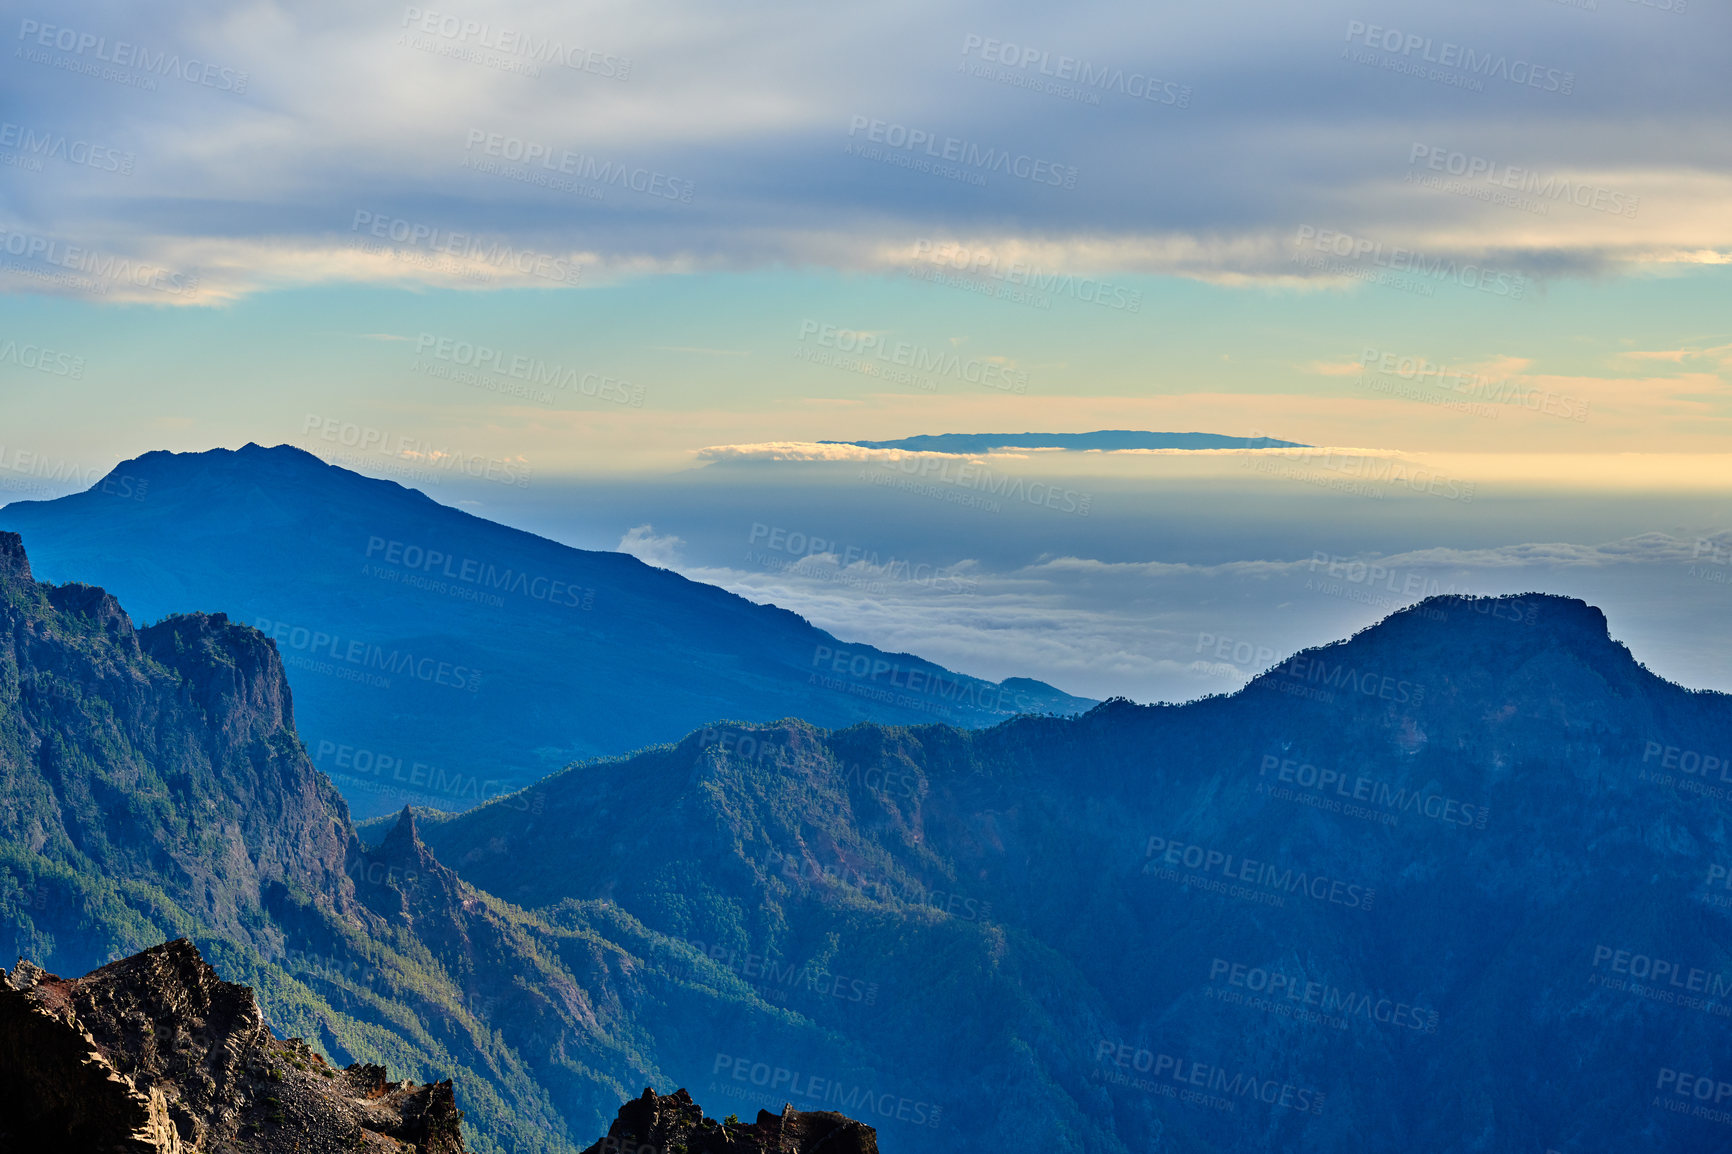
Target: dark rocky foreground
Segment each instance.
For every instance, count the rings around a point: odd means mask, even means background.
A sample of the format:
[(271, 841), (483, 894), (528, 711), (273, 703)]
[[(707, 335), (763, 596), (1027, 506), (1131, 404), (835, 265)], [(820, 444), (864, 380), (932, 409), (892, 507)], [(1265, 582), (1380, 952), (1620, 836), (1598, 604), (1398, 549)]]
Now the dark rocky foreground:
[(606, 1137), (591, 1145), (583, 1154), (666, 1154), (671, 1151), (683, 1151), (687, 1154), (878, 1154), (875, 1129), (836, 1112), (801, 1112), (786, 1104), (780, 1117), (760, 1109), (755, 1123), (741, 1123), (731, 1117), (722, 1123), (707, 1117), (684, 1088), (670, 1095), (659, 1095), (647, 1087), (641, 1097), (622, 1106)]
[[(0, 1150), (101, 1154), (320, 1154), (355, 1151), (400, 1154), (463, 1154), (462, 1118), (451, 1083), (390, 1082), (382, 1066), (359, 1063), (337, 1069), (299, 1038), (278, 1039), (265, 1022), (251, 988), (221, 980), (191, 942), (180, 938), (74, 979), (60, 978), (25, 960), (0, 975)], [(709, 1119), (684, 1088), (664, 1097), (647, 1088), (641, 1097), (622, 1106), (607, 1135), (587, 1149), (593, 1154), (878, 1154), (874, 1128), (834, 1112), (760, 1111), (755, 1123)]]
[(222, 981), (187, 940), (175, 940), (71, 980), (60, 978), (25, 960), (0, 981), (0, 1150), (103, 1154), (180, 1154), (372, 1152), (459, 1154), (465, 1149), (451, 1081), (427, 1085), (389, 1082), (381, 1066), (357, 1063), (337, 1070), (299, 1039), (279, 1040), (267, 1026), (250, 988)]

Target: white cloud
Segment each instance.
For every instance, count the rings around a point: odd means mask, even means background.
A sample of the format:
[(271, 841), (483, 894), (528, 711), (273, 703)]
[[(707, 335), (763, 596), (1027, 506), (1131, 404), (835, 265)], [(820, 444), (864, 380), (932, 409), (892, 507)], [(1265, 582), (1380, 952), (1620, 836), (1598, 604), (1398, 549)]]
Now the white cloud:
[(661, 568), (675, 569), (679, 566), (680, 552), (684, 542), (680, 537), (672, 535), (656, 535), (651, 524), (646, 523), (631, 528), (624, 534), (616, 547), (618, 551), (630, 554), (651, 565)]
[[(1347, 286), (1353, 277), (1293, 262), (1301, 225), (1538, 277), (1732, 261), (1732, 157), (1718, 144), (1730, 101), (1717, 38), (1640, 9), (1579, 14), (1471, 3), (1424, 14), (1425, 33), (1512, 56), (1541, 51), (1577, 77), (1572, 94), (1543, 93), (1495, 80), (1474, 94), (1342, 60), (1343, 29), (1365, 13), (1353, 3), (1160, 10), (1128, 22), (1117, 4), (1008, 12), (960, 1), (821, 10), (782, 2), (742, 7), (678, 0), (653, 10), (626, 3), (480, 2), (444, 13), (589, 52), (606, 66), (523, 70), (469, 36), (416, 29), (408, 8), (245, 0), (168, 0), (147, 10), (73, 0), (25, 18), (191, 55), (250, 74), (245, 93), (163, 77), (154, 91), (112, 83), (20, 56), (0, 82), (10, 118), (33, 129), (98, 139), (136, 157), (127, 177), (51, 160), (38, 172), (10, 171), (8, 229), (24, 229), (198, 276), (201, 289), (164, 303), (219, 303), (262, 289), (331, 281), (513, 288), (519, 279), (349, 250), (349, 218), (361, 208), (581, 261), (586, 285), (616, 277), (781, 264), (901, 272), (920, 242), (954, 242), (1002, 263), (1102, 276), (1151, 272), (1232, 285)], [(983, 62), (965, 38), (989, 36), (1127, 75), (1171, 77), (1192, 91), (1183, 108), (1100, 89), (1100, 103), (1069, 100), (959, 71)], [(852, 143), (928, 160), (887, 142), (913, 132), (1077, 170), (1073, 189), (961, 162), (984, 186), (846, 153)], [(1499, 177), (1518, 172), (1531, 208), (1508, 205), (1507, 187), (1414, 162), (1418, 147), (1489, 161)], [(587, 163), (691, 189), (689, 202), (583, 173)], [(9, 271), (0, 281), (18, 292), (95, 291)], [(160, 299), (111, 285), (108, 299)], [(1036, 83), (1037, 72), (989, 66)]]
[[(1076, 694), (1099, 697), (1122, 693), (1140, 700), (1180, 700), (1230, 690), (1299, 649), (1340, 639), (1408, 604), (1437, 593), (1497, 594), (1539, 590), (1580, 596), (1608, 610), (1617, 635), (1653, 667), (1688, 684), (1728, 688), (1717, 654), (1732, 637), (1732, 615), (1725, 614), (1726, 581), (1732, 578), (1731, 531), (1699, 541), (1652, 533), (1596, 545), (1537, 542), (1476, 549), (1435, 548), (1388, 554), (1224, 561), (1213, 564), (1111, 561), (1066, 555), (997, 571), (974, 561), (947, 568), (858, 563), (844, 568), (832, 557), (801, 558), (768, 552), (761, 567), (688, 566), (684, 575), (793, 610), (844, 639), (912, 652), (980, 677), (1035, 676)], [(1651, 601), (1658, 596), (1698, 607), (1704, 635), (1689, 642), (1649, 623)]]

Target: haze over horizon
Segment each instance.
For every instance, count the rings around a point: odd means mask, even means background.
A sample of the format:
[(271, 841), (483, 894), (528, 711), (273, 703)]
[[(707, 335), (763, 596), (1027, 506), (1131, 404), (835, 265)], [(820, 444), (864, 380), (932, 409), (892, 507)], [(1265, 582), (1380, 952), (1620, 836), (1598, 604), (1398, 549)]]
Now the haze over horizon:
[[(1395, 479), (1372, 480), (1363, 468), (1390, 468), (1385, 458), (1316, 458), (1305, 450), (994, 454), (959, 457), (848, 447), (851, 459), (826, 459), (829, 448), (812, 445), (730, 457), (673, 476), (536, 480), (529, 485), (464, 477), (458, 467), (328, 452), (333, 464), (420, 490), (441, 503), (581, 549), (622, 552), (756, 601), (793, 610), (844, 640), (909, 653), (983, 679), (1031, 677), (1084, 697), (1176, 702), (1233, 690), (1295, 651), (1342, 638), (1428, 595), (1548, 592), (1581, 598), (1607, 612), (1613, 632), (1657, 672), (1687, 687), (1731, 690), (1732, 616), (1722, 612), (1732, 574), (1732, 538), (1719, 497), (1636, 492), (1578, 497), (1489, 490), (1455, 501)], [(1149, 465), (1166, 469), (1171, 501), (1149, 502)], [(123, 463), (105, 488), (132, 487)]]

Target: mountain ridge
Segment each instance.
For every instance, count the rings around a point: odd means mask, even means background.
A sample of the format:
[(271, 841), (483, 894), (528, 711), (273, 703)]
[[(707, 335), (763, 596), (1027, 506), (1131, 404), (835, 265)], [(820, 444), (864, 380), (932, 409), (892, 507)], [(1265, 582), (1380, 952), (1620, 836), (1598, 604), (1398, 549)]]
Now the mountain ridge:
[[(1178, 705), (1107, 701), (1080, 717), (1023, 716), (980, 731), (932, 725), (715, 724), (628, 757), (586, 763), (459, 816), (405, 810), (364, 838), (287, 724), (296, 714), (272, 641), (227, 619), (170, 619), (139, 632), (101, 589), (36, 584), (16, 537), (0, 539), (0, 920), (19, 952), (76, 973), (78, 960), (185, 936), (255, 988), (271, 1022), (335, 1061), (384, 1063), (418, 1080), (455, 1079), (474, 1150), (498, 1154), (534, 1141), (574, 1154), (637, 1085), (690, 1085), (708, 1102), (842, 1112), (879, 1127), (888, 1146), (978, 1154), (1010, 1148), (1203, 1151), (1716, 1148), (1717, 1129), (1649, 1101), (1656, 1072), (1713, 1073), (1732, 999), (1731, 905), (1713, 885), (1732, 863), (1711, 767), (1727, 778), (1732, 696), (1679, 687), (1643, 669), (1591, 605), (1554, 595), (1432, 599), (1341, 642), (1296, 654), (1238, 693)], [(1659, 960), (1708, 995), (1688, 999), (1639, 981)]]
[(1000, 683), (957, 673), (919, 657), (840, 640), (788, 610), (758, 603), (614, 552), (580, 550), (437, 503), (419, 491), (328, 464), (299, 448), (249, 446), (182, 455), (158, 450), (116, 467), (146, 490), (146, 500), (119, 500), (102, 486), (51, 502), (17, 502), (0, 509), (0, 526), (25, 533), (38, 569), (56, 579), (88, 580), (111, 590), (142, 617), (221, 609), (276, 640), (300, 702), (300, 726), (316, 761), (340, 786), (357, 812), (392, 813), (404, 800), (456, 809), (521, 787), (574, 760), (671, 740), (720, 718), (764, 720), (797, 714), (826, 725), (931, 719), (981, 725), (1023, 711), (1077, 712), (1093, 703), (1027, 678)]
[[(1654, 1144), (1655, 1113), (1623, 1054), (1654, 1055), (1655, 1068), (1711, 1069), (1717, 1016), (1732, 1012), (1732, 952), (1703, 880), (1732, 862), (1732, 847), (1699, 787), (1722, 788), (1685, 769), (1732, 734), (1732, 696), (1678, 686), (1648, 671), (1610, 633), (1604, 613), (1574, 598), (1535, 594), (1494, 598), (1434, 597), (1336, 643), (1295, 654), (1236, 693), (1180, 704), (1139, 705), (1115, 698), (1076, 718), (1020, 718), (968, 733), (940, 726), (741, 726), (552, 777), (530, 790), (533, 808), (493, 804), (422, 825), (430, 849), (475, 885), (534, 910), (603, 894), (652, 928), (707, 951), (762, 985), (766, 956), (797, 966), (830, 943), (833, 970), (874, 987), (897, 1025), (845, 1027), (945, 1105), (945, 1124), (1015, 1140), (965, 1094), (970, 1082), (1018, 1083), (1046, 1141), (1203, 1151), (1281, 1148), (1478, 1150), (1487, 1125), (1499, 1150)], [(1713, 1011), (1630, 1014), (1629, 957), (1684, 957), (1727, 996)], [(1308, 1108), (1165, 1109), (1149, 1061), (1225, 1085), (1265, 1086)], [(1585, 1055), (1575, 1078), (1536, 1085), (1528, 1074), (1560, 1051)], [(1707, 1149), (1712, 1123), (1667, 1119), (1679, 1149)], [(1512, 1040), (1501, 1021), (1527, 998), (1533, 1027)], [(940, 1020), (947, 1029), (907, 1047), (896, 1030)], [(1245, 974), (1302, 1000), (1252, 996)], [(1371, 1098), (1391, 1105), (1372, 1116), (1337, 1104)], [(977, 970), (975, 950), (991, 940), (999, 961)], [(1041, 1055), (1038, 1075), (1018, 1064), (1024, 1046)], [(954, 1005), (983, 1014), (965, 1025)]]
[[(273, 641), (220, 615), (172, 616), (138, 631), (111, 595), (91, 586), (36, 583), (18, 535), (0, 532), (0, 947), (55, 972), (81, 973), (171, 939), (192, 938), (202, 954), (254, 989), (270, 1023), (336, 1062), (386, 1066), (423, 1081), (458, 1080), (473, 1150), (487, 1154), (526, 1149), (573, 1154), (606, 1123), (631, 1086), (661, 1080), (654, 1041), (633, 1019), (648, 1006), (658, 1018), (706, 1000), (689, 978), (657, 963), (656, 937), (594, 903), (569, 905), (557, 926), (473, 889), (432, 857), (406, 812), (391, 835), (370, 846), (356, 836), (345, 804), (291, 729), (294, 703)], [(731, 1001), (715, 1011), (739, 1019), (738, 1034), (810, 1045), (810, 1025)], [(646, 965), (622, 941), (651, 957)]]

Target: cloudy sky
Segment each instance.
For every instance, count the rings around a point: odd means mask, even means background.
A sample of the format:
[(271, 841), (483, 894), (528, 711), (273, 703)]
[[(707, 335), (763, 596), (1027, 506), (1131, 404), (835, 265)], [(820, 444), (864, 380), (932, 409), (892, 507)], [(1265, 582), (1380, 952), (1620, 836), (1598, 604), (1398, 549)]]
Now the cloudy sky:
[[(849, 8), (747, 3), (169, 3), (8, 4), (0, 122), (0, 500), (59, 493), (141, 451), (288, 442), (387, 477), (452, 457), (534, 478), (533, 493), (474, 483), (441, 497), (578, 543), (631, 550), (805, 612), (832, 628), (997, 673), (1025, 670), (1098, 695), (1123, 682), (1145, 697), (1233, 680), (1177, 651), (1207, 632), (1274, 649), (1373, 612), (1349, 594), (1308, 601), (1280, 585), (1322, 551), (1475, 574), (1596, 591), (1609, 580), (1684, 671), (1712, 666), (1693, 618), (1725, 609), (1725, 577), (1676, 577), (1729, 525), (1732, 208), (1731, 10), (1697, 0), (1045, 6), (923, 3)], [(996, 469), (1097, 494), (1088, 520), (956, 508), (990, 530), (937, 519), (920, 493), (856, 479), (901, 468), (812, 443), (940, 432), (1100, 428), (1261, 433), (1322, 447), (1311, 455), (999, 460)], [(830, 495), (834, 535), (971, 576), (936, 588), (743, 561), (752, 527), (792, 515), (773, 493), (792, 484)], [(1197, 524), (1171, 535), (1153, 513), (1177, 502)], [(1218, 608), (1151, 628), (1213, 589)]]

